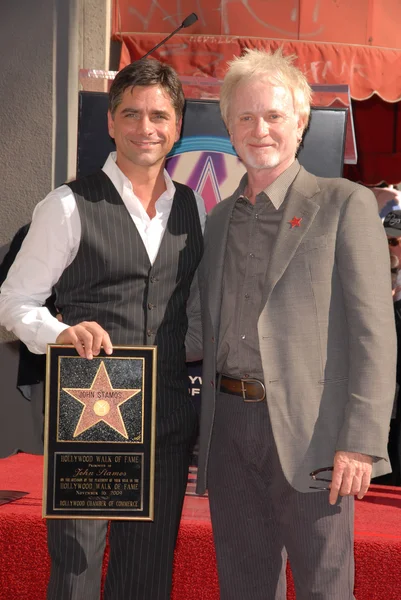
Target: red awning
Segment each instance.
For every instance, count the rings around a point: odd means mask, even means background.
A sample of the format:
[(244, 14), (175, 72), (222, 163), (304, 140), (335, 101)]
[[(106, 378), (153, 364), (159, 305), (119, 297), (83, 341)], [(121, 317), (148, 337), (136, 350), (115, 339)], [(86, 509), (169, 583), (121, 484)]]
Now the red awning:
[[(154, 57), (171, 64), (181, 76), (209, 76), (223, 78), (227, 68), (227, 62), (240, 55), (245, 48), (261, 48), (274, 50), (281, 46), (285, 54), (294, 54), (298, 57), (295, 62), (306, 75), (310, 84), (349, 84), (352, 98), (359, 100), (368, 99), (375, 93), (387, 102), (396, 102), (401, 100), (401, 50), (355, 45), (305, 41), (269, 40), (262, 38), (198, 35), (182, 35), (177, 35), (153, 54)], [(121, 34), (126, 49), (122, 54), (122, 67), (142, 56), (165, 37), (163, 34), (147, 33)]]

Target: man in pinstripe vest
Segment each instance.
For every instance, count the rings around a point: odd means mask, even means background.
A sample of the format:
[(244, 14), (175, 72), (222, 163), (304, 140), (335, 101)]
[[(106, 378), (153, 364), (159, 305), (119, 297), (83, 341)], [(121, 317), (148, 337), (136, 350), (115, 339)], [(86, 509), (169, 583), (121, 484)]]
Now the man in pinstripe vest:
[[(287, 554), (294, 578), (297, 600), (351, 600), (353, 596), (353, 497), (362, 498), (368, 489), (373, 465), (377, 474), (388, 472), (387, 437), (394, 395), (396, 349), (387, 243), (372, 192), (346, 179), (325, 179), (304, 171), (295, 157), (309, 118), (311, 90), (303, 74), (279, 51), (274, 54), (253, 50), (231, 63), (222, 87), (220, 105), (232, 142), (248, 170), (235, 193), (209, 212), (205, 234), (205, 251), (200, 270), (204, 347), (201, 431), (198, 464), (198, 492), (203, 493), (208, 486), (222, 600), (285, 600)], [(332, 483), (313, 481), (314, 476), (329, 480), (332, 474)], [(329, 467), (325, 475), (312, 472)]]
[[(111, 355), (114, 345), (158, 345), (156, 466), (155, 471), (155, 520), (151, 523), (113, 521), (110, 526), (110, 557), (105, 589), (106, 600), (166, 600), (170, 597), (173, 555), (186, 485), (191, 443), (196, 427), (196, 413), (189, 396), (185, 361), (200, 358), (201, 336), (196, 270), (203, 250), (202, 230), (205, 213), (202, 199), (187, 187), (172, 181), (164, 168), (166, 156), (179, 136), (184, 105), (182, 87), (173, 69), (154, 60), (142, 60), (128, 66), (117, 75), (110, 89), (108, 121), (109, 132), (116, 142), (116, 152), (110, 155), (101, 171), (58, 188), (36, 207), (29, 232), (1, 290), (0, 299), (0, 322), (24, 341), (32, 352), (45, 353), (47, 343), (73, 344), (81, 356), (90, 359), (98, 354), (101, 346)], [(52, 563), (48, 594), (50, 600), (99, 600), (102, 564), (108, 521), (72, 520), (48, 520), (48, 545)], [(63, 316), (63, 324), (54, 319), (43, 305), (53, 288), (56, 295), (56, 306)]]

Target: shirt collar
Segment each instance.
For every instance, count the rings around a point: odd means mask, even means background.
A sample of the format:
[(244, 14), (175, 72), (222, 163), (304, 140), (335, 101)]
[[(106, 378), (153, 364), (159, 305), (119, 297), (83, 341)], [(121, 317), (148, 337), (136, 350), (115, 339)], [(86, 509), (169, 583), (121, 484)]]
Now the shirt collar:
[[(295, 179), (300, 169), (300, 163), (296, 158), (294, 162), (269, 185), (260, 193), (266, 195), (273, 205), (276, 210), (278, 210), (282, 204), (285, 198), (289, 188)], [(248, 176), (246, 173), (241, 180), (237, 190), (238, 198), (244, 196), (244, 192), (248, 182)]]
[[(123, 197), (124, 186), (132, 191), (133, 191), (132, 184), (128, 177), (123, 173), (117, 165), (116, 162), (117, 152), (111, 152), (108, 157), (102, 169), (104, 172), (110, 179), (121, 197)], [(166, 185), (166, 190), (162, 195), (163, 199), (172, 201), (176, 190), (174, 184), (167, 171), (164, 168), (164, 177)]]

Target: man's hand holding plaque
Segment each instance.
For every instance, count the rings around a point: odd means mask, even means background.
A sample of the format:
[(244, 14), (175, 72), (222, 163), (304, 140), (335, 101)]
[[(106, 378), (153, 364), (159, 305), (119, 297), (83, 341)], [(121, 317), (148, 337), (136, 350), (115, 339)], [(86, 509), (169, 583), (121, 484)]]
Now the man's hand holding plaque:
[(99, 354), (101, 347), (103, 347), (106, 354), (111, 355), (113, 351), (112, 344), (108, 333), (97, 323), (84, 321), (74, 326), (69, 327), (60, 333), (57, 338), (56, 343), (64, 345), (70, 344), (74, 346), (81, 357), (91, 359)]

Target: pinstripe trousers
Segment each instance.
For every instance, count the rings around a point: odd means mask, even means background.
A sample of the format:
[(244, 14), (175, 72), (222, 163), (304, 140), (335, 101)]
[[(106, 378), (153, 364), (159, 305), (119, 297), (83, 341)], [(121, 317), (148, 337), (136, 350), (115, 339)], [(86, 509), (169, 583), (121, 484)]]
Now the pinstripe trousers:
[(190, 454), (174, 450), (160, 454), (156, 464), (155, 491), (155, 520), (150, 523), (129, 521), (125, 522), (115, 521), (110, 524), (110, 557), (108, 573), (106, 578), (104, 600), (169, 600), (171, 592), (173, 559), (187, 480)]
[(328, 503), (328, 491), (300, 493), (290, 486), (283, 474), (273, 437), (266, 403), (246, 403), (238, 396), (220, 393), (217, 398), (215, 417), (208, 469), (208, 485), (212, 523), (216, 549), (221, 600), (286, 600), (286, 564), (288, 555), (294, 579), (297, 600), (350, 600), (354, 598), (353, 520), (354, 498), (344, 497), (333, 507)]
[[(155, 477), (155, 516), (153, 522), (111, 521), (109, 535), (110, 555), (104, 593), (104, 600), (169, 600), (171, 591), (173, 558), (187, 480), (190, 455), (189, 442), (176, 445), (169, 445), (156, 452)], [(49, 552), (52, 560), (51, 573), (48, 589), (48, 600), (99, 600), (102, 568), (108, 522), (101, 520), (47, 520)]]
[(47, 539), (49, 552), (51, 559), (51, 570), (47, 593), (48, 600), (99, 600), (103, 559), (106, 542), (106, 537), (108, 522), (103, 520), (65, 519), (47, 519)]

